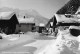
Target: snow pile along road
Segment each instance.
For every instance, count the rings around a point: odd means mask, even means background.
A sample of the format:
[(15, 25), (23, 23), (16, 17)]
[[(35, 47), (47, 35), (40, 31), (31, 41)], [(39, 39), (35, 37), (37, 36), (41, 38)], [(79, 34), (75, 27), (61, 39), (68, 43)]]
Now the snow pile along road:
[(44, 47), (44, 49), (37, 54), (79, 54), (80, 50), (80, 48), (79, 44), (80, 46), (79, 42), (80, 42), (79, 38), (80, 36), (76, 37), (72, 36), (69, 32), (69, 29), (62, 31), (59, 30), (59, 34), (54, 44), (53, 39), (52, 41), (48, 46)]
[(19, 39), (19, 35), (11, 34), (13, 35), (7, 35), (3, 33), (2, 35), (0, 32), (0, 36), (4, 37), (2, 38), (4, 39), (11, 40), (9, 41), (14, 41)]

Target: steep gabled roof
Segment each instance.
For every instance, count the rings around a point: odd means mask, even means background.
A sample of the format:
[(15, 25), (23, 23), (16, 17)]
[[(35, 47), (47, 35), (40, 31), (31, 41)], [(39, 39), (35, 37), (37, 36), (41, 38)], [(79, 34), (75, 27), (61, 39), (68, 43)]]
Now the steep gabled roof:
[(56, 25), (57, 21), (55, 16), (53, 16), (48, 22), (46, 25), (46, 27), (50, 27), (50, 22), (53, 22), (53, 26)]

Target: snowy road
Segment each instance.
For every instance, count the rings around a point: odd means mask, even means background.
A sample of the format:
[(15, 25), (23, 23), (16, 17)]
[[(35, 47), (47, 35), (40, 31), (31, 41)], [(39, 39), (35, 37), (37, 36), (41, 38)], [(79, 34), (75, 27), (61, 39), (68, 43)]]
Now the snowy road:
[(33, 35), (29, 34), (31, 35), (27, 34), (29, 35), (23, 35), (18, 39), (20, 40), (11, 41), (3, 39), (4, 40), (0, 40), (1, 44), (0, 45), (0, 54), (35, 54), (39, 52), (41, 50), (47, 45), (51, 42), (50, 41), (54, 39), (55, 38), (43, 36)]

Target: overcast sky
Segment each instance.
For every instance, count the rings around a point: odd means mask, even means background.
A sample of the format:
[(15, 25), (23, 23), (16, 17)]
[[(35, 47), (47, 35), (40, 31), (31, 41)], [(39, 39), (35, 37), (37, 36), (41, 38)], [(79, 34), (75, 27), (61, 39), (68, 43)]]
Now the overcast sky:
[(57, 10), (61, 8), (65, 3), (68, 3), (66, 2), (70, 0), (0, 0), (0, 7), (10, 7), (14, 8), (27, 9), (33, 9), (37, 11), (43, 16), (49, 18), (51, 18)]

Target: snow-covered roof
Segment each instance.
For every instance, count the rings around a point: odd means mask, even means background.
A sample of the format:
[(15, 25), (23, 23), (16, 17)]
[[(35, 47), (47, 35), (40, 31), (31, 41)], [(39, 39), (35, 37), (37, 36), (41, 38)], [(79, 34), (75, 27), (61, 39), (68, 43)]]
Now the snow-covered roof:
[(34, 18), (18, 18), (19, 23), (34, 23)]
[(65, 22), (70, 23), (75, 22), (79, 22), (79, 19), (76, 17), (71, 17), (69, 18), (64, 15), (55, 14), (57, 21), (58, 22)]
[(0, 19), (10, 19), (14, 13), (15, 12), (0, 12)]
[(80, 30), (80, 26), (70, 26), (69, 29), (76, 29)]
[[(16, 13), (14, 12), (0, 12), (0, 19), (4, 20), (8, 20)], [(34, 18), (32, 17), (30, 18), (17, 18), (20, 24), (21, 23), (34, 23)]]
[(45, 26), (45, 24), (44, 23), (40, 23), (39, 26)]

